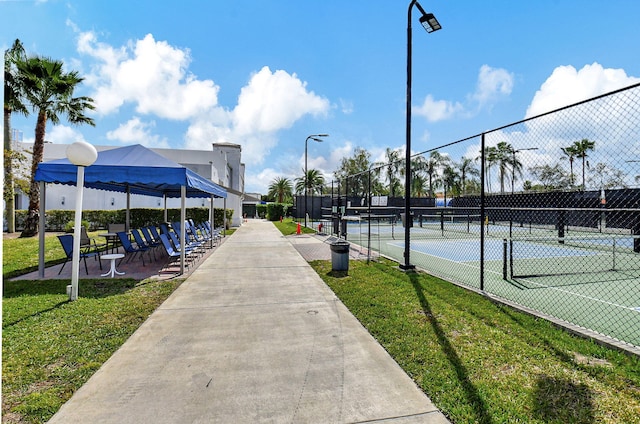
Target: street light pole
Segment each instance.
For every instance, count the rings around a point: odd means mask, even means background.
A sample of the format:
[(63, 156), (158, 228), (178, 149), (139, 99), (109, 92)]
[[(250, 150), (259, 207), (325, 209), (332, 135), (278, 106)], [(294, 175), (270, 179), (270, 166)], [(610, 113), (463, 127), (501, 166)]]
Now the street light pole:
[(405, 237), (404, 264), (399, 265), (402, 270), (409, 271), (415, 269), (415, 266), (410, 263), (410, 229), (413, 223), (410, 210), (411, 186), (411, 103), (412, 81), (412, 32), (411, 17), (412, 9), (414, 5), (418, 8), (422, 15), (419, 20), (422, 25), (429, 34), (442, 28), (433, 14), (428, 14), (416, 0), (412, 0), (408, 7), (407, 30), (407, 52), (406, 105), (406, 124), (405, 169)]
[(538, 150), (538, 148), (536, 147), (531, 147), (533, 148), (513, 149), (512, 148), (513, 152), (512, 175), (512, 196), (514, 193), (515, 175), (516, 157), (516, 153), (524, 151)]
[(305, 228), (307, 225), (307, 206), (308, 184), (308, 168), (307, 164), (308, 160), (308, 142), (310, 139), (319, 142), (325, 141), (319, 137), (328, 137), (328, 134), (313, 134), (315, 135), (310, 135), (306, 138), (305, 143), (305, 152), (304, 187), (305, 192), (304, 199), (304, 220)]
[(97, 158), (97, 152), (94, 146), (84, 141), (80, 141), (72, 144), (66, 149), (66, 155), (70, 162), (77, 166), (76, 197), (73, 246), (72, 257), (72, 270), (70, 290), (68, 290), (69, 298), (72, 301), (77, 300), (78, 296), (78, 285), (79, 273), (81, 225), (83, 194), (84, 178), (84, 168), (93, 164)]

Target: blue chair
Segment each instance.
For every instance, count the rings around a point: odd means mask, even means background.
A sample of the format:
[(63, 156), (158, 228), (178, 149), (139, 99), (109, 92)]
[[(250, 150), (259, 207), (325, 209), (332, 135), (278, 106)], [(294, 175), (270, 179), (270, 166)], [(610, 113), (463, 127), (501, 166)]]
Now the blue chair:
[(163, 234), (167, 234), (171, 231), (170, 230), (167, 223), (161, 223), (159, 224), (160, 228), (160, 232)]
[[(64, 235), (59, 235), (58, 238), (62, 246), (66, 256), (65, 261), (59, 271), (58, 276), (68, 261), (73, 259), (73, 235), (67, 234)], [(101, 271), (102, 269), (101, 262), (99, 261), (100, 255), (98, 251), (86, 251), (81, 250), (79, 257), (84, 260), (85, 270), (88, 276), (88, 269), (86, 261), (86, 257), (93, 257), (98, 259), (100, 266)]]
[(149, 250), (147, 247), (138, 246), (134, 246), (129, 239), (127, 232), (118, 232), (117, 234), (120, 241), (124, 249), (127, 254), (131, 254), (126, 262), (128, 262), (134, 257), (139, 254), (142, 260), (144, 267), (145, 265), (144, 258), (143, 254)]
[[(165, 250), (169, 258), (169, 263), (165, 266), (168, 266), (180, 260), (181, 253), (175, 250), (168, 237), (167, 234), (160, 234), (161, 243)], [(186, 266), (188, 268), (190, 261), (191, 263), (194, 259), (192, 255), (188, 255), (185, 253)]]
[(138, 248), (142, 248), (145, 249), (149, 252), (150, 260), (152, 253), (155, 261), (155, 257), (154, 248), (158, 246), (156, 245), (152, 245), (147, 243), (144, 239), (142, 235), (140, 230), (136, 229), (132, 229), (131, 233)]
[[(179, 252), (182, 250), (182, 249), (178, 236), (175, 232), (169, 232), (168, 234), (170, 239), (172, 242), (175, 250)], [(190, 255), (197, 252), (193, 246), (191, 246), (187, 245), (185, 249), (185, 256)]]
[(160, 239), (160, 235), (158, 232), (158, 228), (157, 230), (156, 226), (152, 226), (148, 227), (148, 229), (151, 233), (152, 237), (153, 235), (154, 240), (159, 241)]

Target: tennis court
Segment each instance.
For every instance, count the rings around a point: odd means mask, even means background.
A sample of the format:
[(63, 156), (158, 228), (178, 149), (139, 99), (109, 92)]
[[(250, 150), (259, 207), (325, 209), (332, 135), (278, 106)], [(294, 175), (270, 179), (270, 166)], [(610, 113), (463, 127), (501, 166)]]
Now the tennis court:
[[(481, 264), (480, 232), (484, 230), (484, 290), (490, 293), (571, 323), (579, 323), (584, 327), (638, 346), (640, 342), (640, 254), (633, 251), (634, 236), (629, 235), (574, 233), (560, 237), (554, 228), (542, 227), (536, 228), (505, 223), (489, 224), (473, 214), (441, 218), (437, 216), (415, 222), (411, 230), (411, 263), (437, 276), (479, 289)], [(351, 219), (347, 225), (348, 240), (363, 246), (370, 245), (372, 249), (402, 261), (404, 249), (404, 228), (399, 220), (389, 216), (379, 219)]]

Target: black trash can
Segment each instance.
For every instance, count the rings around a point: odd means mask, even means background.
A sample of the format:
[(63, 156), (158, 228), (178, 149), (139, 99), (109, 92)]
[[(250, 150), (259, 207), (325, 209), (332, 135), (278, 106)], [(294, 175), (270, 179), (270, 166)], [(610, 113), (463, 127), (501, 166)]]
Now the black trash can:
[(349, 265), (349, 253), (350, 243), (344, 240), (338, 240), (331, 243), (330, 246), (331, 250), (332, 268), (333, 271), (348, 271)]

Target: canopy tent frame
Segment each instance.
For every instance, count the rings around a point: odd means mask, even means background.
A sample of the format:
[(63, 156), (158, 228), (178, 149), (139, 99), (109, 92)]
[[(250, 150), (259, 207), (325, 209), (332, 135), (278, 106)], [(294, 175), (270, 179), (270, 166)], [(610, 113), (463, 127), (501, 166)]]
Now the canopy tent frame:
[[(186, 219), (186, 198), (211, 198), (210, 208), (213, 208), (213, 199), (224, 198), (226, 207), (227, 190), (185, 167), (166, 158), (139, 144), (97, 152), (98, 157), (94, 164), (85, 168), (84, 188), (90, 188), (127, 193), (127, 207), (125, 228), (129, 230), (130, 193), (165, 198), (165, 218), (166, 216), (166, 198), (181, 198), (181, 220)], [(44, 238), (46, 202), (46, 183), (77, 185), (77, 167), (67, 159), (58, 159), (38, 164), (34, 179), (40, 183), (39, 261), (38, 270), (40, 278), (44, 278)], [(179, 272), (184, 273), (185, 265), (185, 254), (182, 248)], [(180, 231), (180, 243), (185, 246), (185, 231)], [(212, 209), (209, 216), (213, 216)]]

